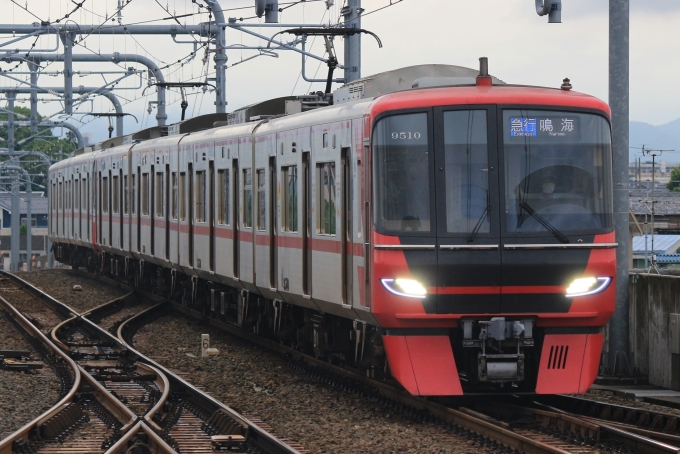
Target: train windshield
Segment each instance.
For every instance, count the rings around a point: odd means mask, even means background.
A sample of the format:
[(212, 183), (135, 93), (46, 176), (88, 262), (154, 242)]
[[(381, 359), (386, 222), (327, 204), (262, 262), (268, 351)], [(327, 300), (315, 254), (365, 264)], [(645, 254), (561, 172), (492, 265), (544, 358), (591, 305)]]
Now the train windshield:
[(611, 141), (609, 124), (603, 117), (592, 114), (554, 111), (514, 110), (504, 110), (503, 115), (503, 142), (505, 177), (505, 231), (510, 232), (569, 232), (611, 228), (612, 195), (611, 169)]
[(427, 113), (413, 113), (415, 114), (394, 115), (381, 119), (376, 125), (373, 136), (374, 182), (374, 219), (376, 226), (388, 231), (401, 232), (431, 232), (430, 199), (430, 165)]

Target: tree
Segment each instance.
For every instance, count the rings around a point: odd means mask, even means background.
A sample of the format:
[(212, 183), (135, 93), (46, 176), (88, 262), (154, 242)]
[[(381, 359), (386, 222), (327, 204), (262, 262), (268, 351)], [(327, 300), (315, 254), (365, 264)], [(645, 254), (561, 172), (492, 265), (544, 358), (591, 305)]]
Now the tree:
[(680, 166), (677, 166), (671, 173), (670, 180), (667, 184), (667, 188), (671, 191), (676, 192), (680, 192)]

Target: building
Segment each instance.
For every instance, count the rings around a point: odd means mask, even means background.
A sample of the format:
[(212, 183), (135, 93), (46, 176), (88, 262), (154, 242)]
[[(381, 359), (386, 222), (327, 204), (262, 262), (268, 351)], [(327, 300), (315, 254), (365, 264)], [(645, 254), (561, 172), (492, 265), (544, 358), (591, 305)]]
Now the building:
[(660, 265), (664, 263), (674, 263), (665, 259), (667, 256), (675, 256), (680, 258), (680, 235), (654, 235), (654, 244), (652, 250), (652, 236), (649, 234), (645, 236), (637, 236), (633, 237), (632, 255), (633, 259), (633, 268), (640, 269), (646, 269), (645, 256), (650, 263), (652, 259), (652, 255), (656, 255), (657, 259), (661, 256), (664, 260), (658, 262)]
[[(48, 234), (48, 200), (44, 193), (40, 192), (33, 192), (31, 200), (31, 218), (32, 234), (38, 236)], [(12, 204), (12, 199), (13, 195), (9, 193), (0, 193), (0, 235), (11, 235)], [(20, 224), (27, 224), (26, 215), (27, 209), (26, 196), (26, 192), (19, 193), (20, 203)]]

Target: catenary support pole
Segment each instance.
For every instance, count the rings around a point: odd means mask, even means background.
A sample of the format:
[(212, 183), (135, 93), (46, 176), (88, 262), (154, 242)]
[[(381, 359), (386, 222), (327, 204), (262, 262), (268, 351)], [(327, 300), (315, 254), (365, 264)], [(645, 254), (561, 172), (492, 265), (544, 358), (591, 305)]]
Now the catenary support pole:
[(63, 59), (64, 65), (64, 99), (65, 97), (64, 109), (65, 113), (71, 115), (73, 111), (73, 42), (75, 39), (75, 34), (71, 32), (67, 33), (60, 34), (64, 47)]
[[(361, 32), (354, 35), (345, 37), (345, 56), (344, 60), (345, 70), (345, 82), (347, 83), (361, 78)], [(361, 5), (361, 0), (347, 0), (347, 4), (342, 10), (346, 28), (361, 28), (361, 19), (360, 14), (362, 10)]]
[(28, 272), (32, 270), (32, 211), (31, 207), (32, 197), (32, 190), (31, 177), (27, 175), (26, 188), (26, 247), (27, 268)]
[(38, 86), (38, 65), (34, 60), (30, 59), (28, 64), (30, 72), (30, 81), (31, 85), (30, 96), (30, 123), (31, 121), (30, 131), (34, 133), (38, 132), (37, 126), (38, 118), (38, 91), (36, 87)]
[[(221, 25), (214, 25), (219, 28), (215, 37), (215, 53), (214, 57), (215, 67), (215, 84), (217, 88), (216, 93), (216, 113), (225, 113), (227, 104), (225, 91), (226, 83), (226, 67), (227, 59), (225, 47), (225, 26)], [(205, 0), (212, 11), (216, 24), (224, 24), (225, 20), (223, 12), (217, 0)]]
[(629, 337), (629, 304), (628, 299), (629, 253), (629, 235), (628, 216), (629, 204), (628, 175), (629, 147), (629, 34), (630, 0), (609, 0), (609, 102), (612, 114), (614, 205), (614, 221), (616, 230), (617, 258), (616, 311), (609, 324), (609, 338), (608, 365), (611, 373), (615, 374), (631, 372), (628, 366), (633, 366), (634, 358), (630, 358)]

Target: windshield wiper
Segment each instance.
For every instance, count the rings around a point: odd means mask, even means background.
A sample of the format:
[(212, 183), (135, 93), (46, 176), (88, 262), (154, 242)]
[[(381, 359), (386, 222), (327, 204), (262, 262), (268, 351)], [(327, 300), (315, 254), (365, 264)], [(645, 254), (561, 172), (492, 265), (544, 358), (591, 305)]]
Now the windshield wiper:
[(489, 211), (490, 205), (490, 195), (487, 189), (487, 204), (483, 212), (477, 222), (473, 230), (468, 238), (468, 243), (472, 243), (483, 224), (483, 222), (487, 215)]
[(524, 210), (530, 215), (534, 217), (539, 223), (554, 235), (557, 239), (563, 243), (568, 243), (571, 241), (569, 239), (535, 211), (528, 203), (524, 202), (520, 202), (519, 207)]

